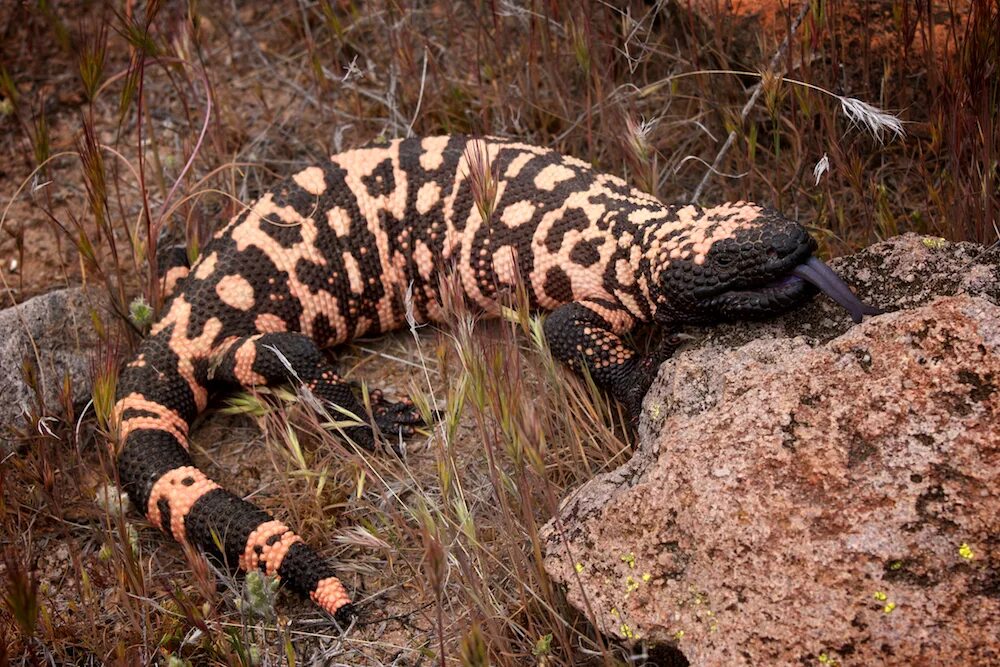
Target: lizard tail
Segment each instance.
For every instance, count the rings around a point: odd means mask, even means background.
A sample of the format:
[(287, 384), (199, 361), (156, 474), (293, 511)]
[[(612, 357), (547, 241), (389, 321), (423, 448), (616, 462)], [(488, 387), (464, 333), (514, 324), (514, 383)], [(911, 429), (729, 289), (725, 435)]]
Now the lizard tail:
[(229, 567), (247, 571), (256, 570), (278, 577), (283, 585), (312, 600), (344, 623), (353, 613), (349, 597), (330, 564), (285, 525), (251, 503), (220, 487), (195, 466), (187, 448), (190, 423), (206, 405), (209, 355), (189, 355), (192, 345), (179, 345), (172, 333), (177, 324), (170, 324), (149, 337), (120, 375), (114, 412), (118, 433), (117, 467), (122, 488), (150, 522), (180, 542), (191, 545)]

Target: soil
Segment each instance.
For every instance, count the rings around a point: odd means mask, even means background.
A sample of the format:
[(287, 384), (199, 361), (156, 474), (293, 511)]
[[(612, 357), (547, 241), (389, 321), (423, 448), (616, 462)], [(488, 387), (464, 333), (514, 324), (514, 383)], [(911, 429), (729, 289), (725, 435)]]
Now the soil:
[[(919, 11), (911, 3), (877, 0), (861, 3), (825, 2), (827, 11), (854, 27), (854, 33), (874, 51), (885, 54), (898, 46), (900, 30), (916, 21)], [(790, 23), (798, 13), (798, 6), (785, 0), (692, 0), (691, 7), (707, 20), (737, 20), (757, 24), (765, 35), (778, 40), (783, 38)], [(954, 23), (963, 24), (972, 9), (973, 0), (933, 0), (930, 4), (930, 30), (920, 34), (914, 32), (908, 45), (920, 58), (930, 51), (939, 59), (951, 57), (959, 46), (953, 36)]]

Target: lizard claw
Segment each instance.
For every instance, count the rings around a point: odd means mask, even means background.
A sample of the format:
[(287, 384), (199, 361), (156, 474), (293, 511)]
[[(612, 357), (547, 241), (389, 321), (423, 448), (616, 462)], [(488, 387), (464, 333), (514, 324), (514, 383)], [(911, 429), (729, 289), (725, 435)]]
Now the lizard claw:
[(376, 389), (369, 392), (371, 415), (376, 428), (374, 430), (368, 425), (349, 427), (345, 429), (346, 435), (358, 446), (368, 451), (376, 451), (382, 448), (393, 452), (398, 456), (403, 456), (404, 452), (403, 440), (416, 434), (417, 428), (426, 425), (423, 417), (412, 401), (408, 398), (398, 401), (388, 401), (381, 390)]
[(386, 400), (381, 390), (373, 390), (369, 395), (373, 418), (381, 433), (389, 438), (408, 437), (416, 434), (416, 428), (425, 424), (423, 417), (412, 401), (408, 398), (395, 402)]

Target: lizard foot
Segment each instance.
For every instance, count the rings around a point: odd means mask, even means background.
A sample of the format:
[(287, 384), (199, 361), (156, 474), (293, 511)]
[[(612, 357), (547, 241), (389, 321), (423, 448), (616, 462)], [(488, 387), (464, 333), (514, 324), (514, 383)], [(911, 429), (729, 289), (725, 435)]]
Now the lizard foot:
[(397, 402), (388, 401), (380, 390), (375, 389), (369, 393), (373, 419), (383, 435), (389, 438), (408, 437), (416, 434), (416, 428), (425, 425), (423, 417), (412, 401), (407, 398)]

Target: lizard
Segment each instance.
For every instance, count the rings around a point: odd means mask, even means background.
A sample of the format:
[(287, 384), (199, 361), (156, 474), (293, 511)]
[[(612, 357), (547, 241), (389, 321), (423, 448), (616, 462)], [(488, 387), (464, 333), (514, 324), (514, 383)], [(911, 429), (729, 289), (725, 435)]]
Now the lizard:
[[(409, 307), (416, 322), (444, 320), (440, 288), (446, 276), (457, 280), (467, 304), (485, 314), (496, 314), (501, 295), (522, 280), (532, 309), (548, 312), (542, 329), (553, 356), (593, 381), (636, 416), (660, 360), (640, 353), (622, 338), (642, 323), (666, 328), (769, 316), (795, 307), (822, 290), (850, 311), (855, 322), (876, 310), (860, 302), (834, 272), (813, 255), (818, 245), (803, 226), (772, 209), (742, 201), (711, 207), (666, 204), (581, 160), (512, 139), (447, 135), (397, 140), (347, 151), (299, 171), (245, 207), (217, 232), (190, 266), (179, 262), (165, 273), (164, 286), (170, 294), (162, 315), (119, 374), (114, 410), (116, 465), (121, 487), (155, 527), (231, 567), (277, 576), (285, 587), (311, 599), (341, 622), (353, 617), (351, 598), (332, 565), (284, 523), (216, 483), (197, 468), (189, 452), (188, 430), (215, 390), (301, 383), (320, 399), (360, 418), (343, 433), (361, 447), (374, 448), (383, 436), (411, 435), (422, 420), (410, 399), (390, 403), (377, 389), (370, 393), (370, 415), (355, 390), (323, 355), (321, 349), (403, 327)], [(482, 208), (484, 179), (492, 189), (492, 211)]]

